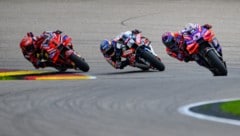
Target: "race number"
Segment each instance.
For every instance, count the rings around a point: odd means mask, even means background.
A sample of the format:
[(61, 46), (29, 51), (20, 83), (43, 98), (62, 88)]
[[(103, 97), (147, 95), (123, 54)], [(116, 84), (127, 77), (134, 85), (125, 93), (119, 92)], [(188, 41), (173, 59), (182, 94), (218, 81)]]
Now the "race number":
[(200, 39), (201, 35), (200, 32), (197, 33), (193, 35), (193, 40), (195, 40), (195, 41), (199, 39)]

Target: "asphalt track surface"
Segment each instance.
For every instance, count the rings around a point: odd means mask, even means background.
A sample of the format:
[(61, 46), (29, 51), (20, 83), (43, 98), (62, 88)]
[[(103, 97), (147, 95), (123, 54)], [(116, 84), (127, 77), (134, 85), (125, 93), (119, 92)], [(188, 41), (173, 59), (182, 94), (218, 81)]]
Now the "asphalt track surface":
[[(240, 25), (240, 2), (236, 0), (223, 1), (219, 0), (134, 0), (129, 1), (125, 0), (57, 0), (53, 1), (25, 0), (0, 0), (0, 67), (6, 69), (34, 70), (30, 63), (24, 59), (19, 49), (19, 42), (28, 30), (38, 34), (46, 30), (62, 30), (73, 38), (75, 49), (85, 57), (91, 68), (87, 74), (98, 78), (91, 80), (70, 80), (31, 81), (22, 80), (0, 81), (0, 136), (160, 136), (239, 136), (239, 126), (197, 119), (178, 113), (178, 107), (196, 102), (239, 97), (240, 79), (239, 35)], [(224, 58), (227, 62), (229, 73), (227, 77), (213, 77), (210, 72), (194, 63), (182, 63), (168, 56), (160, 40), (161, 34), (166, 31), (179, 31), (187, 22), (209, 23), (213, 25), (213, 29), (223, 48)], [(166, 67), (166, 71), (160, 72), (155, 71), (143, 72), (134, 68), (128, 67), (123, 70), (115, 70), (105, 61), (99, 51), (99, 42), (105, 38), (110, 39), (121, 32), (135, 28), (139, 29), (151, 40), (156, 53), (161, 57)], [(55, 71), (49, 67), (48, 71)]]

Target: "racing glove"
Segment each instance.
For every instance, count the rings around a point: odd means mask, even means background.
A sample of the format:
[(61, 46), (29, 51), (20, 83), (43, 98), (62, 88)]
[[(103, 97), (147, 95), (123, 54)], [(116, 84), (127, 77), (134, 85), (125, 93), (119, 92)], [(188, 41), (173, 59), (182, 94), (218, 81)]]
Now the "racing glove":
[(120, 69), (122, 69), (128, 65), (129, 65), (129, 60), (127, 58), (126, 60), (121, 62)]
[(184, 63), (185, 61), (186, 63), (190, 61), (190, 57), (186, 56), (184, 59)]
[(120, 62), (122, 61), (117, 61), (115, 64), (115, 68), (118, 69), (122, 69), (128, 65), (129, 65), (129, 60), (125, 60), (125, 61)]
[(120, 69), (121, 65), (121, 62), (120, 61), (116, 61), (115, 66), (116, 69)]
[(193, 61), (194, 59), (195, 58), (191, 55), (187, 55), (189, 56), (185, 56), (183, 60), (185, 61), (183, 62), (187, 62), (186, 63), (190, 61)]

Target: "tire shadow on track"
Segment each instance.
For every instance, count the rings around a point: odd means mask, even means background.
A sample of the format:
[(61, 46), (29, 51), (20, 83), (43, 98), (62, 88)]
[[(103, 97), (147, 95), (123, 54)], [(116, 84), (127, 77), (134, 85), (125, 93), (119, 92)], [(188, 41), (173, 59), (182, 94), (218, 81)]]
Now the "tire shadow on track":
[(101, 73), (96, 75), (124, 75), (127, 74), (125, 75), (129, 74), (133, 74), (146, 73), (158, 72), (160, 71), (151, 71), (145, 70), (147, 71), (139, 70), (136, 70), (132, 71), (119, 71), (115, 72)]

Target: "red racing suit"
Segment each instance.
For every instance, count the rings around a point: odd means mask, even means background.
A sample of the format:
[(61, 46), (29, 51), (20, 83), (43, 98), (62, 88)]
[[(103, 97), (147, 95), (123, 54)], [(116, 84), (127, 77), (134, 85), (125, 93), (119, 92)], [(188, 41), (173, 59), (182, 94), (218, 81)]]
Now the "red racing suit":
[(37, 70), (39, 67), (43, 67), (40, 64), (40, 60), (37, 54), (39, 54), (41, 51), (39, 46), (37, 46), (36, 42), (40, 40), (39, 37), (35, 37), (32, 32), (28, 32), (26, 36), (22, 39), (24, 40), (25, 39), (31, 39), (31, 41), (32, 41), (30, 46), (29, 44), (26, 50), (25, 46), (23, 49), (20, 45), (22, 53), (25, 58), (26, 59), (33, 64), (33, 65)]
[[(62, 38), (61, 33), (61, 31), (57, 31), (47, 31), (43, 32), (40, 36), (32, 36), (34, 35), (30, 32), (26, 35), (32, 37), (33, 40), (34, 50), (31, 50), (31, 52), (27, 52), (22, 50), (24, 57), (32, 63), (34, 67), (38, 69), (39, 67), (43, 68), (46, 66), (53, 66), (53, 62), (54, 64), (57, 60), (56, 54), (57, 50), (57, 46), (61, 43), (65, 44), (64, 43), (64, 41), (71, 40), (71, 38), (66, 35)], [(48, 54), (46, 55), (50, 61), (42, 62), (37, 54), (39, 54), (44, 53), (43, 52)]]
[(183, 36), (178, 32), (173, 32), (172, 35), (173, 35), (175, 39), (174, 39), (176, 42), (176, 47), (171, 49), (171, 48), (166, 47), (166, 51), (168, 55), (179, 60), (180, 61), (182, 61), (189, 57), (188, 53), (185, 51), (184, 46), (185, 43), (184, 42)]

